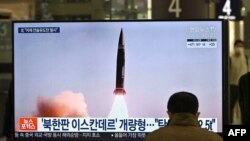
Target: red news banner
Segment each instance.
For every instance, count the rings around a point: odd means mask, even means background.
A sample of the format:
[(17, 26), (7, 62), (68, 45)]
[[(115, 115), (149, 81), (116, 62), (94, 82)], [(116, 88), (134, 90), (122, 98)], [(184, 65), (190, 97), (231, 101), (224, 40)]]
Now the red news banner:
[(37, 131), (38, 127), (37, 122), (37, 118), (20, 118), (19, 121), (18, 130), (27, 131)]

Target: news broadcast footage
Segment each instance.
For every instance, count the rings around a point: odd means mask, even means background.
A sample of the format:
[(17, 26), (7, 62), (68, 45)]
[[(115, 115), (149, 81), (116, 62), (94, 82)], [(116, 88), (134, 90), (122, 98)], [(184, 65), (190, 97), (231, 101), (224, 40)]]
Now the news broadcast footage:
[(53, 138), (53, 133), (59, 133), (58, 137), (64, 137), (76, 138), (80, 137), (99, 138), (105, 137), (116, 138), (129, 138), (130, 133), (136, 133), (135, 138), (143, 138), (147, 133), (166, 125), (168, 121), (167, 110), (167, 100), (174, 92), (185, 91), (193, 93), (198, 97), (200, 117), (199, 122), (202, 127), (215, 132), (222, 132), (222, 95), (223, 91), (222, 68), (222, 26), (221, 21), (150, 21), (110, 22), (97, 22), (14, 22), (14, 86), (15, 138), (25, 138), (28, 131), (27, 139), (33, 137)]

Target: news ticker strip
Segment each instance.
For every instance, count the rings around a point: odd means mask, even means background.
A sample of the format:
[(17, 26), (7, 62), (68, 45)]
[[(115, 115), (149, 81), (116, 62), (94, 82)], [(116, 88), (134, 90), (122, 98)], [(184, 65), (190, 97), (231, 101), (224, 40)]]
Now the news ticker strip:
[(14, 138), (23, 139), (41, 139), (45, 140), (56, 139), (56, 140), (61, 139), (66, 140), (64, 139), (70, 140), (75, 139), (79, 140), (90, 139), (112, 139), (143, 139), (146, 137), (147, 133), (143, 132), (17, 132), (14, 134)]
[[(37, 118), (31, 117), (24, 117), (19, 119), (18, 127), (18, 131), (23, 132), (27, 131), (28, 133), (29, 131), (36, 132), (150, 132), (161, 127), (163, 127), (167, 124), (168, 120), (168, 118), (51, 118), (41, 117)], [(217, 132), (217, 119), (215, 118), (200, 118), (199, 121), (200, 126), (207, 129), (211, 131)]]
[[(30, 138), (35, 139), (40, 139), (38, 138), (45, 139), (55, 139), (53, 138), (60, 139), (76, 139), (74, 138), (80, 139), (93, 138), (97, 139), (110, 138), (118, 139), (120, 138), (124, 139), (139, 138), (143, 139), (148, 134), (145, 132), (15, 132), (14, 136), (15, 138), (30, 139)], [(248, 141), (249, 133), (248, 133), (250, 130), (249, 125), (224, 125), (223, 140), (226, 141), (236, 140), (243, 141)]]

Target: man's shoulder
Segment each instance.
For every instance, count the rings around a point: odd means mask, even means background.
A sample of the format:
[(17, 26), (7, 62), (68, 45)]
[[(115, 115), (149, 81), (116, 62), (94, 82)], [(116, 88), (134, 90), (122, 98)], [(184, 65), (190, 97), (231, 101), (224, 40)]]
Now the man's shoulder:
[[(193, 126), (185, 127), (173, 126), (169, 126), (167, 127), (163, 127), (156, 130), (152, 132), (147, 135), (145, 141), (155, 141), (159, 140), (163, 138), (165, 139), (166, 138), (170, 139), (173, 136), (178, 136), (181, 138), (186, 138), (184, 137), (188, 135), (186, 134), (190, 134), (187, 136), (193, 136), (190, 138), (194, 139), (194, 140), (199, 138), (202, 139), (214, 141), (223, 141), (222, 137), (219, 135), (215, 133), (199, 127), (191, 127)], [(183, 133), (184, 132), (186, 133)]]
[(246, 77), (249, 77), (250, 76), (250, 72), (248, 72), (242, 76)]
[(148, 134), (147, 133), (146, 140), (144, 141), (150, 141), (155, 138), (157, 138), (157, 136), (161, 136), (161, 134), (163, 134), (165, 130), (169, 129), (166, 127), (162, 127), (153, 131)]
[(218, 134), (214, 132), (210, 131), (206, 130), (208, 129), (200, 128), (203, 135), (208, 137), (214, 140), (218, 141), (222, 141), (223, 140), (221, 136)]
[(246, 81), (248, 81), (250, 78), (250, 72), (247, 73), (241, 76), (239, 81), (241, 82), (239, 83)]

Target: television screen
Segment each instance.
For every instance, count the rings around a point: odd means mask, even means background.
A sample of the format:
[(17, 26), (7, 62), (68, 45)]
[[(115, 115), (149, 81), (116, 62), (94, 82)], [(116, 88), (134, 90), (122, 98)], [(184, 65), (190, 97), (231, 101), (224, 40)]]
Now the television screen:
[(68, 139), (72, 140), (85, 139), (107, 140), (112, 139), (143, 139), (147, 133), (166, 125), (168, 121), (167, 110), (167, 100), (174, 92), (185, 91), (193, 93), (198, 97), (200, 114), (199, 121), (201, 127), (217, 133), (222, 132), (223, 119), (222, 108), (223, 95), (225, 84), (223, 80), (224, 67), (223, 62), (223, 40), (222, 32), (223, 26), (222, 21), (96, 21), (64, 22), (13, 22), (14, 45), (14, 123), (15, 128), (14, 139), (20, 139)]

